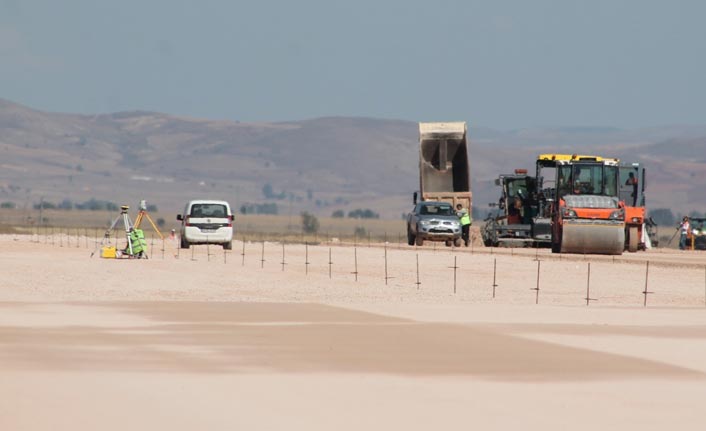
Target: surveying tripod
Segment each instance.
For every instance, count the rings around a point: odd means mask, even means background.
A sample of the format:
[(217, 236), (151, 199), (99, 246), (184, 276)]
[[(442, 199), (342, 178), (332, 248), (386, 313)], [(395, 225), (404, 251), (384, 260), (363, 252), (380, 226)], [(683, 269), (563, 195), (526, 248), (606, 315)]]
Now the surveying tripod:
[(152, 227), (156, 232), (159, 235), (160, 239), (164, 240), (164, 236), (157, 227), (147, 211), (146, 200), (140, 200), (139, 210), (140, 210), (136, 218), (134, 225), (135, 228), (139, 228), (140, 224), (145, 216), (152, 226)]
[(110, 242), (111, 233), (120, 221), (122, 220), (126, 236), (127, 242), (127, 250), (129, 250), (129, 254), (132, 255), (133, 251), (132, 241), (130, 233), (131, 229), (134, 227), (129, 217), (128, 213), (129, 205), (122, 205), (120, 214), (113, 220), (110, 226), (106, 231), (102, 240), (100, 244), (98, 244), (96, 249), (91, 253), (91, 257), (95, 254), (96, 250), (104, 245), (106, 241)]

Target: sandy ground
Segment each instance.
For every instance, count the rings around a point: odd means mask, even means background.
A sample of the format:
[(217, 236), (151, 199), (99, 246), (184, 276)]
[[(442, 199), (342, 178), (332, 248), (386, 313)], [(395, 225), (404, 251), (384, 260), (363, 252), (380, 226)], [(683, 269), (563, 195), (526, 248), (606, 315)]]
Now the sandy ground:
[(545, 250), (448, 249), (432, 245), (417, 249), (392, 243), (388, 247), (310, 246), (234, 242), (234, 251), (202, 247), (176, 252), (155, 244), (150, 260), (109, 260), (89, 256), (96, 246), (86, 239), (0, 236), (0, 430), (307, 429), (503, 429), (703, 429), (701, 407), (706, 396), (706, 254), (654, 251), (618, 257), (552, 255)]

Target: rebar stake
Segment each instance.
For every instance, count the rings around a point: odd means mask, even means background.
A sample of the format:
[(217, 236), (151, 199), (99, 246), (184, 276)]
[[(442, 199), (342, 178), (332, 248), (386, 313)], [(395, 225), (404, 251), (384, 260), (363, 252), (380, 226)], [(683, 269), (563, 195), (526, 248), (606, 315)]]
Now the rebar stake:
[(358, 269), (357, 252), (357, 248), (358, 247), (354, 246), (354, 270), (353, 274), (355, 275), (355, 280), (357, 283), (358, 279)]
[(282, 266), (282, 270), (284, 273), (286, 263), (285, 258), (285, 245), (283, 241), (282, 246), (282, 260), (281, 264)]
[(310, 264), (309, 260), (308, 259), (308, 242), (305, 242), (305, 275), (308, 275), (308, 267)]
[(456, 287), (457, 281), (457, 267), (458, 269), (457, 262), (457, 256), (454, 256), (454, 264), (451, 268), (453, 269), (454, 276), (454, 280), (453, 287), (454, 294), (456, 294), (457, 290), (457, 285)]
[(264, 254), (264, 248), (265, 244), (263, 239), (262, 243), (261, 252), (261, 269), (264, 268), (264, 261), (265, 263)]
[(385, 279), (385, 285), (388, 285), (388, 278), (389, 280), (388, 274), (388, 270), (387, 251), (387, 242), (385, 242), (384, 245), (384, 259)]
[(246, 256), (245, 249), (245, 236), (243, 236), (242, 245), (242, 253), (241, 251), (242, 261), (241, 266), (244, 266), (245, 260), (245, 254)]
[(328, 261), (329, 269), (329, 277), (331, 280), (332, 276), (332, 263), (333, 265), (332, 258), (332, 254), (331, 247), (329, 247), (329, 263)]
[(538, 304), (538, 300), (540, 288), (540, 269), (541, 261), (537, 261), (537, 272), (536, 287), (534, 288), (529, 289), (531, 290), (535, 290), (536, 292), (536, 299), (535, 303)]
[(496, 287), (498, 286), (496, 283), (496, 268), (497, 258), (494, 258), (493, 275), (492, 294), (493, 300), (496, 296)]
[(419, 276), (419, 257), (417, 252), (416, 254), (416, 282), (417, 290), (419, 290), (421, 284)]
[(586, 302), (586, 306), (588, 306), (590, 302), (591, 301), (593, 301), (598, 300), (590, 297), (590, 280), (591, 268), (591, 264), (592, 263), (588, 262), (587, 267), (587, 284), (586, 299), (585, 297)]
[(645, 283), (645, 287), (643, 292), (644, 296), (644, 300), (643, 305), (645, 308), (647, 304), (647, 295), (655, 292), (648, 291), (648, 285), (649, 265), (649, 261), (647, 261), (646, 264)]

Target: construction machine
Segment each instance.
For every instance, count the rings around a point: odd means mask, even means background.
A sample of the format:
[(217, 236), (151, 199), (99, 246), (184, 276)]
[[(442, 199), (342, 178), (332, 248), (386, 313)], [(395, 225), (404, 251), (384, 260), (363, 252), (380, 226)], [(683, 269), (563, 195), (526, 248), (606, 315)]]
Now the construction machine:
[(619, 255), (623, 252), (625, 241), (625, 212), (624, 203), (620, 201), (618, 191), (619, 169), (619, 159), (596, 156), (557, 154), (543, 154), (538, 156), (536, 164), (536, 173), (538, 196), (538, 215), (534, 220), (535, 224), (550, 226), (552, 253), (574, 253)]
[(625, 208), (625, 250), (631, 252), (635, 252), (639, 250), (645, 250), (658, 245), (656, 225), (652, 220), (646, 217), (645, 182), (645, 168), (641, 167), (640, 163), (620, 163), (619, 168), (620, 175), (619, 182), (619, 199), (624, 202)]
[[(419, 122), (419, 131), (420, 155), (419, 163), (420, 183), (420, 195), (421, 201), (428, 201), (447, 202), (455, 208), (459, 203), (471, 213), (472, 197), (470, 183), (468, 155), (467, 128), (465, 122)], [(417, 197), (416, 192), (413, 200), (416, 206)]]
[(538, 206), (536, 182), (535, 177), (529, 175), (527, 169), (515, 169), (514, 174), (503, 174), (495, 179), (495, 185), (501, 187), (501, 195), (497, 203), (491, 203), (490, 206), (497, 208), (488, 214), (481, 231), (481, 235), (485, 246), (491, 247), (504, 246), (521, 247), (534, 246), (538, 247), (550, 245), (551, 233), (548, 225), (536, 224), (534, 220), (538, 213)]

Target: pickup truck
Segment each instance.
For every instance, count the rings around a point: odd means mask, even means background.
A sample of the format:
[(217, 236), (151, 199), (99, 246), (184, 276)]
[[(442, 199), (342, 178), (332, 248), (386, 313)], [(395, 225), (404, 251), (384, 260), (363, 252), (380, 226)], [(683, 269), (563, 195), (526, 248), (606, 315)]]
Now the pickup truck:
[(425, 240), (432, 241), (443, 241), (449, 247), (453, 245), (460, 246), (462, 242), (461, 237), (462, 231), (459, 219), (450, 203), (435, 201), (425, 201), (416, 203), (412, 211), (407, 217), (407, 230), (408, 244), (413, 245), (422, 246)]

